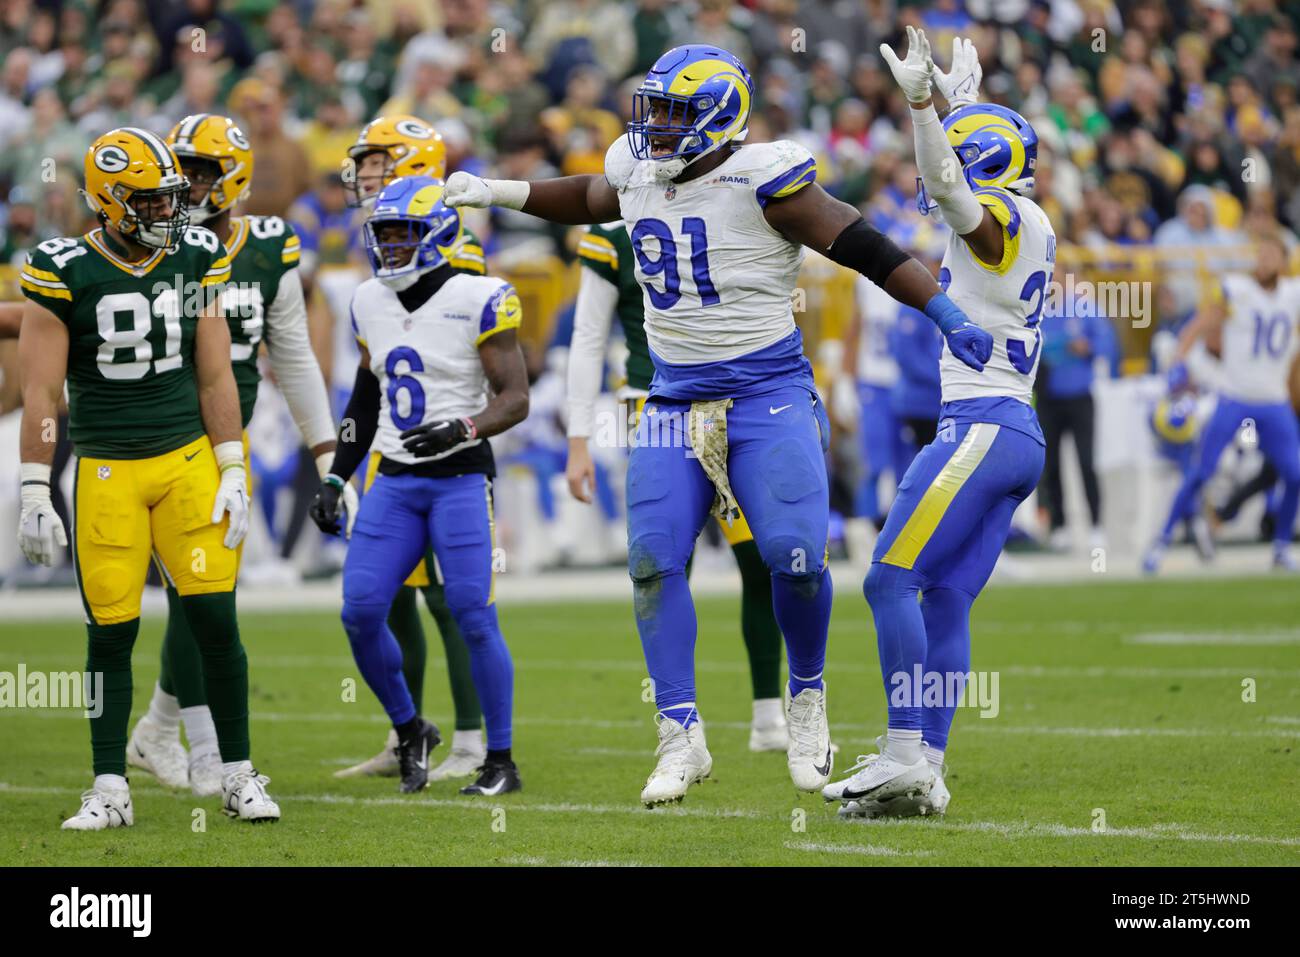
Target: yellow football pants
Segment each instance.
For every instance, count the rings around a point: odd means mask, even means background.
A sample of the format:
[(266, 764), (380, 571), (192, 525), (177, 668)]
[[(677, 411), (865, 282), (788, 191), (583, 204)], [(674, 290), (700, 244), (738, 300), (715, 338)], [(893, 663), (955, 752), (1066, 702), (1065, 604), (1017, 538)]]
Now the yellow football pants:
[(210, 515), (221, 478), (209, 438), (203, 436), (184, 446), (159, 456), (135, 460), (78, 458), (74, 500), (74, 565), (89, 621), (99, 624), (113, 624), (137, 618), (151, 554), (156, 559), (165, 578), (182, 596), (232, 591), (235, 587), (239, 553), (223, 546), (228, 520), (213, 525)]

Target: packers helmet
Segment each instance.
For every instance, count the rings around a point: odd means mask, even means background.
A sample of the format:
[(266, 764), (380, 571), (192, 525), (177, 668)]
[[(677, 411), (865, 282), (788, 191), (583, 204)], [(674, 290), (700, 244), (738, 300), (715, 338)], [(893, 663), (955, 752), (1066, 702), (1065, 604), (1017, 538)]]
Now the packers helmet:
[[(446, 148), (441, 136), (427, 123), (413, 116), (399, 115), (378, 117), (363, 128), (343, 164), (342, 176), (350, 207), (369, 207), (382, 189), (399, 177), (426, 176), (443, 179), (446, 172)], [(387, 160), (380, 182), (372, 185), (360, 183), (359, 170), (363, 158), (372, 153), (385, 153)]]
[(366, 248), (376, 279), (399, 291), (413, 285), (420, 276), (449, 262), (461, 236), (461, 222), (457, 210), (443, 203), (445, 183), (440, 179), (429, 176), (399, 177), (383, 188), (375, 198), (372, 212), (363, 227)]
[(248, 139), (231, 118), (215, 114), (193, 114), (182, 119), (167, 136), (167, 143), (172, 147), (184, 168), (196, 161), (207, 161), (216, 165), (218, 172), (205, 197), (191, 206), (190, 217), (192, 222), (203, 223), (231, 208), (249, 195), (253, 170), (253, 155)]
[(705, 44), (688, 44), (668, 50), (654, 63), (634, 95), (632, 120), (628, 125), (628, 141), (635, 159), (656, 161), (656, 177), (670, 180), (680, 174), (687, 165), (732, 141), (744, 141), (753, 100), (753, 82), (747, 69), (737, 57), (723, 49)]
[[(943, 120), (943, 129), (961, 165), (963, 176), (973, 190), (1000, 188), (1022, 195), (1033, 188), (1038, 148), (1037, 134), (1027, 120), (1016, 111), (996, 104), (976, 102), (954, 109)], [(918, 177), (918, 208), (922, 214), (928, 214), (936, 208)]]
[(170, 248), (176, 245), (189, 224), (188, 193), (190, 186), (172, 149), (156, 134), (134, 127), (122, 127), (101, 135), (90, 146), (85, 157), (85, 187), (81, 192), (90, 208), (103, 224), (111, 225), (129, 239), (150, 248)]

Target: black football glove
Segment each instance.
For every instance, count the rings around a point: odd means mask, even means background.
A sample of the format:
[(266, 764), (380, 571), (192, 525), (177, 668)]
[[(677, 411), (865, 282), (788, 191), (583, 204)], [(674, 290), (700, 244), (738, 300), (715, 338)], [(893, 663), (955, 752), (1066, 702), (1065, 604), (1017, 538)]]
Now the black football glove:
[(412, 454), (421, 457), (427, 457), (437, 455), (475, 437), (476, 432), (470, 420), (461, 418), (438, 421), (406, 430), (400, 434), (405, 449)]
[(340, 477), (330, 474), (323, 480), (309, 509), (309, 515), (321, 531), (334, 536), (340, 533), (340, 515), (344, 484)]

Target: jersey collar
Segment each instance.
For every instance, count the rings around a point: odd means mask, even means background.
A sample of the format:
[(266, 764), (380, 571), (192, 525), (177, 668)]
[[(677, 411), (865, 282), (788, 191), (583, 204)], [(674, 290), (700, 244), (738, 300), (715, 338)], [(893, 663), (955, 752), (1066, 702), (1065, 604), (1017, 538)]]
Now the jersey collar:
[(226, 249), (232, 263), (242, 248), (248, 237), (250, 231), (247, 217), (236, 217), (231, 219), (231, 234), (225, 244)]
[(113, 252), (102, 239), (102, 226), (85, 235), (89, 245), (104, 258), (119, 269), (138, 278), (149, 273), (152, 269), (165, 256), (165, 250), (158, 249), (148, 258), (141, 262), (132, 262), (124, 259)]

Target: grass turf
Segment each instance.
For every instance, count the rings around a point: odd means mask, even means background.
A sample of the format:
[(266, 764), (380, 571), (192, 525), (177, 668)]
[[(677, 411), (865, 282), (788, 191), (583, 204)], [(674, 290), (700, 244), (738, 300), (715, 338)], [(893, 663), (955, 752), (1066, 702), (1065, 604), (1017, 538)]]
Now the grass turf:
[[(654, 758), (651, 707), (641, 701), (644, 667), (627, 602), (502, 607), (500, 619), (516, 660), (515, 752), (525, 783), (524, 793), (486, 801), (459, 797), (454, 783), (438, 783), (421, 795), (400, 796), (393, 779), (334, 780), (331, 771), (377, 752), (387, 731), (379, 707), (360, 681), (335, 614), (244, 614), (240, 624), (251, 662), (253, 756), (284, 810), (281, 823), (253, 828), (224, 819), (217, 800), (167, 792), (142, 771), (132, 777), (137, 823), (131, 830), (73, 834), (57, 829), (90, 782), (88, 731), (79, 711), (0, 709), (0, 865), (407, 864), (861, 865), (865, 864), (1226, 865), (1300, 863), (1300, 814), (1293, 798), (1300, 733), (1300, 632), (1295, 581), (1279, 578), (995, 587), (974, 608), (974, 669), (999, 673), (999, 714), (991, 719), (960, 709), (948, 754), (953, 805), (943, 821), (841, 823), (818, 796), (794, 792), (781, 754), (748, 752), (749, 687), (734, 598), (700, 600), (699, 696), (714, 760), (713, 779), (693, 788), (680, 808), (645, 811), (636, 799)], [(883, 729), (883, 701), (869, 616), (857, 590), (842, 582), (833, 617), (828, 668), (829, 710), (840, 770)], [(83, 666), (85, 630), (76, 622), (0, 625), (0, 670), (67, 670)], [(146, 705), (156, 673), (162, 623), (146, 619), (135, 653), (136, 717)], [(450, 708), (438, 637), (427, 616), (431, 663), (425, 691), (428, 716), (450, 730)], [(357, 681), (356, 702), (343, 701), (344, 680)], [(1255, 703), (1242, 701), (1245, 679), (1254, 681)], [(206, 830), (195, 830), (196, 808), (206, 814)]]

